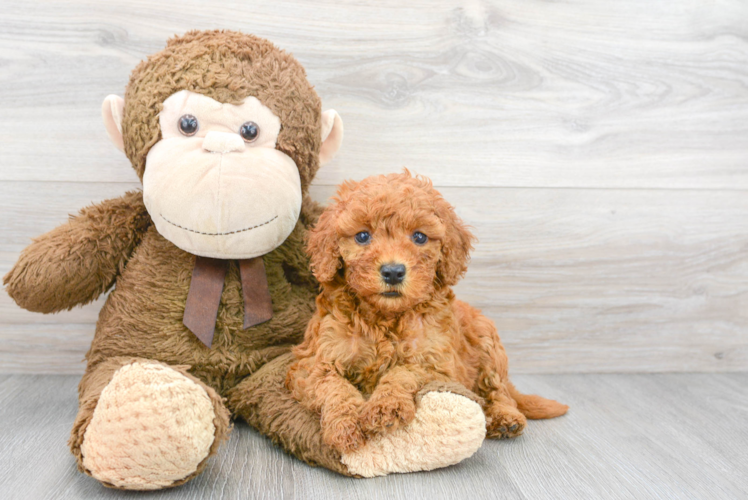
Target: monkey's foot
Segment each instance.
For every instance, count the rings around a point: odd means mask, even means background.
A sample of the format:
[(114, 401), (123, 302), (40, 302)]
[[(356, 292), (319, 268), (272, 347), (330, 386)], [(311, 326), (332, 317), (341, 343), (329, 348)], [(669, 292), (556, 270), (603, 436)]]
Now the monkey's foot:
[(448, 392), (429, 392), (423, 396), (419, 404), (413, 421), (408, 425), (397, 429), (392, 432), (377, 435), (356, 451), (342, 455), (341, 460), (351, 474), (367, 477), (373, 477), (395, 472), (410, 472), (428, 470), (444, 467), (458, 463), (474, 454), (483, 442), (486, 432), (486, 420), (480, 405), (466, 397)]
[(90, 423), (87, 428), (81, 446), (82, 464), (92, 476), (109, 486), (123, 489), (154, 490), (179, 484), (195, 473), (203, 460), (207, 458), (215, 438), (214, 411), (213, 403), (203, 387), (172, 368), (156, 363), (137, 362), (121, 367), (102, 391)]

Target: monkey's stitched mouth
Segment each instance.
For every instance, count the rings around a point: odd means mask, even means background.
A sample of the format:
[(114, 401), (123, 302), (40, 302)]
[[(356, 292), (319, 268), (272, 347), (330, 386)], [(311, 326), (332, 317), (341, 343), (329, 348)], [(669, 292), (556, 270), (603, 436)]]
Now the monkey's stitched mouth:
[(277, 215), (265, 222), (253, 226), (238, 230), (228, 232), (216, 233), (211, 233), (199, 231), (192, 229), (184, 227), (169, 220), (161, 214), (159, 214), (163, 220), (172, 225), (181, 229), (198, 234), (212, 236), (216, 236), (229, 235), (244, 232), (267, 225), (279, 217)]

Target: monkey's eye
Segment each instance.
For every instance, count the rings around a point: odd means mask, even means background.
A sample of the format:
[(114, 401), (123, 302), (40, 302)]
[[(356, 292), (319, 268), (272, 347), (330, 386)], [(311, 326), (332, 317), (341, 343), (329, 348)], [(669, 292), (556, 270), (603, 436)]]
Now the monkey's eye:
[(417, 231), (413, 233), (412, 238), (413, 242), (418, 245), (423, 245), (428, 241), (428, 237), (423, 233)]
[(245, 142), (252, 142), (258, 138), (259, 132), (259, 127), (255, 122), (249, 121), (243, 124), (240, 128), (239, 132)]
[(180, 117), (178, 125), (181, 133), (186, 136), (190, 136), (194, 135), (197, 131), (199, 126), (197, 118), (194, 115), (187, 114)]
[(363, 231), (358, 233), (355, 236), (355, 240), (358, 244), (363, 245), (368, 244), (371, 238), (371, 234), (367, 231)]

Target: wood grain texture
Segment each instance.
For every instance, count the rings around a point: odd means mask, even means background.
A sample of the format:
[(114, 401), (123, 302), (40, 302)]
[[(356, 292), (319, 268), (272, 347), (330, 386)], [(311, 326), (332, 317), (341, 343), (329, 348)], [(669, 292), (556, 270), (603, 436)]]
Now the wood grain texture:
[[(660, 191), (559, 189), (444, 188), (440, 189), (479, 238), (467, 276), (456, 288), (458, 297), (482, 309), (496, 323), (509, 354), (513, 372), (727, 371), (748, 369), (748, 196), (738, 191), (676, 190), (663, 197)], [(41, 373), (80, 373), (84, 366), (80, 362), (89, 344), (102, 299), (91, 305), (54, 315), (40, 315), (20, 310), (5, 293), (0, 296), (0, 372)], [(0, 220), (0, 232), (6, 235), (0, 254), (0, 274), (7, 271), (32, 236), (52, 228), (71, 212), (103, 193), (113, 197), (123, 191), (124, 184), (33, 183), (16, 183), (4, 193), (0, 183), (0, 197), (25, 224), (16, 226)], [(41, 206), (49, 195), (63, 190), (55, 208), (22, 215), (11, 208), (29, 203)], [(318, 201), (326, 201), (333, 189), (316, 186), (311, 192)]]
[[(290, 457), (247, 426), (238, 422), (230, 439), (195, 480), (175, 490), (136, 494), (138, 498), (222, 499), (287, 499), (322, 500), (342, 498), (355, 500), (472, 498), (476, 500), (593, 498), (608, 499), (739, 499), (748, 496), (748, 428), (744, 425), (748, 415), (745, 394), (748, 374), (668, 374), (660, 375), (529, 375), (514, 377), (519, 389), (554, 397), (571, 405), (570, 414), (557, 419), (530, 422), (524, 436), (508, 441), (488, 440), (474, 456), (454, 467), (423, 473), (394, 475), (372, 479), (352, 479), (306, 465)], [(0, 376), (0, 442), (4, 451), (0, 456), (0, 498), (103, 499), (133, 498), (133, 494), (105, 488), (91, 478), (79, 473), (65, 443), (77, 410), (76, 395), (77, 376)]]
[(346, 122), (346, 140), (338, 161), (321, 171), (317, 182), (333, 185), (348, 177), (359, 178), (408, 165), (434, 178), (438, 185), (547, 187), (748, 188), (748, 24), (748, 4), (740, 0), (709, 1), (517, 1), (379, 0), (375, 2), (303, 1), (299, 0), (207, 3), (166, 0), (158, 2), (81, 0), (20, 2), (3, 0), (0, 24), (0, 106), (4, 110), (0, 120), (0, 180), (133, 181), (134, 177), (121, 154), (108, 145), (99, 115), (100, 103), (108, 93), (122, 93), (130, 72), (139, 60), (162, 48), (168, 36), (194, 28), (229, 28), (264, 35), (299, 57), (326, 106), (338, 109)]
[[(162, 2), (73, 0), (24, 2), (0, 1), (0, 211), (0, 272), (5, 273), (31, 238), (54, 227), (84, 206), (139, 186), (127, 159), (109, 143), (100, 118), (100, 102), (109, 92), (122, 94), (131, 69), (145, 56), (161, 49), (169, 36), (194, 28), (229, 28), (263, 35), (298, 56), (327, 108), (335, 108), (345, 120), (346, 134), (341, 155), (320, 171), (312, 193), (324, 201), (341, 180), (409, 168), (431, 177), (480, 238), (470, 271), (458, 288), (460, 297), (481, 308), (498, 324), (515, 372), (676, 371), (748, 371), (748, 22), (748, 3), (739, 0), (583, 1), (345, 1)], [(0, 296), (0, 372), (78, 373), (102, 302), (48, 317), (20, 311), (4, 292)]]

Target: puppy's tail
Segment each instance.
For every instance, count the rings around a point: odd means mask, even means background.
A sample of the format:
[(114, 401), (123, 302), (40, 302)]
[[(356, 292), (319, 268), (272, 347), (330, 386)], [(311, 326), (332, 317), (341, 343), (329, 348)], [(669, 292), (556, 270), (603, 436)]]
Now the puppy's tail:
[(553, 418), (564, 415), (570, 407), (561, 403), (535, 395), (524, 395), (517, 390), (511, 382), (506, 382), (511, 396), (517, 403), (518, 410), (529, 419), (546, 419)]

